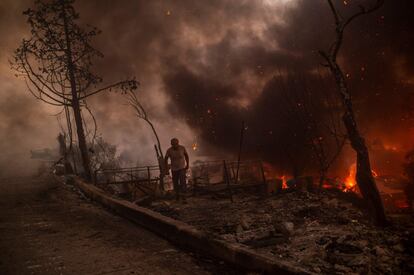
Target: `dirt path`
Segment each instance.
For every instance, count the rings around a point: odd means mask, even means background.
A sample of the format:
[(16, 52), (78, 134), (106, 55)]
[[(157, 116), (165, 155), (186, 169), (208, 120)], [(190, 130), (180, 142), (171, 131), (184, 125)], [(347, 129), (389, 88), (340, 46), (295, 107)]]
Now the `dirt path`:
[(48, 177), (34, 179), (28, 178), (16, 178), (12, 180), (0, 180), (0, 274), (234, 274), (239, 273), (223, 263), (180, 250), (165, 240), (127, 221), (108, 212), (101, 207), (87, 200), (69, 186), (60, 184)]

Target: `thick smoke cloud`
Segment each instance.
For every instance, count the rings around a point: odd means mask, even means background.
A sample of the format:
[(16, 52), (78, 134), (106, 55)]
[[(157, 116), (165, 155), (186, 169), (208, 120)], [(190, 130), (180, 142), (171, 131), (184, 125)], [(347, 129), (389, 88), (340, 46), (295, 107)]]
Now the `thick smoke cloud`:
[[(283, 130), (287, 121), (278, 121), (280, 101), (277, 94), (282, 92), (275, 86), (270, 92), (267, 83), (273, 75), (286, 71), (297, 75), (306, 74), (312, 79), (312, 72), (324, 69), (318, 65), (321, 61), (317, 53), (318, 49), (326, 49), (334, 38), (333, 19), (324, 1), (299, 1), (296, 7), (285, 11), (283, 25), (278, 22), (268, 22), (262, 33), (260, 44), (253, 35), (240, 46), (236, 41), (239, 34), (229, 33), (215, 44), (206, 48), (204, 52), (192, 58), (193, 63), (182, 65), (172, 71), (168, 71), (164, 79), (166, 90), (175, 95), (175, 104), (184, 116), (193, 117), (188, 121), (193, 127), (201, 130), (205, 139), (218, 146), (236, 152), (238, 128), (242, 119), (247, 120), (252, 127), (249, 136), (252, 140), (247, 150), (260, 153), (266, 160), (283, 162), (283, 147), (291, 141), (289, 135), (273, 134)], [(407, 112), (412, 101), (412, 81), (413, 53), (411, 49), (413, 38), (410, 30), (413, 24), (410, 14), (413, 5), (410, 1), (394, 2), (389, 1), (379, 12), (360, 19), (348, 29), (340, 58), (349, 77), (350, 87), (354, 97), (356, 112), (363, 132), (366, 136), (373, 151), (385, 149), (392, 144), (398, 150), (408, 150), (412, 145), (412, 119)], [(388, 162), (381, 166), (396, 168), (400, 165), (402, 153), (398, 162), (388, 154), (387, 158), (396, 164), (392, 165)], [(356, 1), (351, 1), (351, 6), (341, 9), (346, 15), (356, 10)], [(206, 54), (209, 61), (206, 66), (201, 66), (196, 61), (205, 59)], [(247, 104), (238, 98), (248, 95)], [(379, 157), (376, 163), (380, 167), (383, 158)], [(246, 82), (254, 83), (258, 86), (247, 86)], [(181, 58), (177, 58), (173, 63), (180, 63)], [(272, 138), (267, 137), (271, 128)], [(274, 49), (269, 45), (278, 45)], [(330, 86), (330, 90), (335, 90), (334, 86)], [(248, 90), (257, 90), (253, 94)]]
[[(105, 58), (96, 62), (95, 70), (108, 82), (135, 75), (141, 83), (139, 95), (159, 131), (164, 149), (172, 136), (178, 136), (187, 147), (196, 142), (200, 149), (192, 153), (193, 157), (220, 155), (235, 156), (241, 121), (247, 121), (245, 154), (250, 156), (264, 158), (269, 161), (280, 162), (282, 153), (277, 145), (286, 143), (282, 130), (289, 121), (283, 121), (277, 106), (283, 106), (278, 90), (280, 86), (272, 83), (274, 77), (294, 72), (298, 75), (305, 75), (313, 81), (319, 77), (314, 72), (323, 71), (317, 51), (328, 47), (334, 36), (332, 19), (325, 1), (289, 0), (272, 0), (242, 1), (233, 0), (193, 1), (126, 1), (76, 1), (82, 23), (94, 25), (104, 31), (95, 41), (95, 46), (104, 53)], [(362, 18), (348, 29), (340, 59), (348, 74), (362, 130), (373, 144), (396, 144), (404, 150), (411, 146), (414, 132), (407, 133), (412, 122), (407, 115), (414, 81), (412, 18), (410, 14), (414, 4), (410, 0), (390, 1), (377, 13)], [(30, 133), (30, 140), (20, 138), (14, 143), (24, 143), (24, 149), (50, 145), (56, 138), (49, 133), (59, 131), (54, 117), (39, 114), (51, 114), (57, 111), (31, 100), (20, 79), (14, 79), (6, 61), (27, 31), (21, 11), (30, 6), (30, 1), (11, 1), (3, 1), (0, 7), (1, 35), (4, 39), (1, 45), (2, 94), (8, 94), (1, 101), (2, 108), (7, 105), (10, 110), (25, 109), (23, 113), (13, 111), (1, 113), (3, 141), (14, 135), (21, 137)], [(153, 137), (147, 126), (135, 118), (120, 94), (111, 93), (90, 99), (102, 136), (118, 146), (120, 151), (125, 151), (133, 161), (144, 163), (153, 162)], [(31, 132), (29, 127), (23, 126), (21, 132), (15, 129), (16, 120), (25, 117), (28, 125), (37, 125), (38, 132)], [(355, 10), (359, 1), (348, 1), (350, 5), (342, 8), (344, 12)], [(3, 100), (15, 94), (20, 99), (19, 104)], [(10, 144), (2, 147), (3, 151), (12, 152)], [(5, 89), (4, 82), (11, 88)]]
[[(280, 100), (274, 93), (280, 93), (275, 86), (270, 93), (265, 88), (249, 99), (248, 110), (242, 110), (231, 104), (241, 94), (248, 94), (243, 90), (246, 79), (259, 84), (256, 90), (268, 86), (262, 84), (280, 71), (285, 71), (300, 75), (304, 73), (311, 77), (315, 70), (324, 70), (317, 66), (321, 61), (316, 52), (320, 49), (326, 49), (334, 37), (333, 19), (324, 1), (300, 1), (295, 8), (287, 10), (284, 16), (284, 25), (277, 22), (268, 22), (261, 38), (267, 43), (258, 43), (254, 36), (242, 45), (234, 44), (235, 37), (231, 35), (225, 37), (215, 45), (207, 48), (207, 54), (213, 65), (195, 69), (190, 64), (167, 74), (164, 81), (171, 94), (176, 94), (175, 102), (183, 114), (196, 117), (189, 122), (195, 128), (202, 129), (204, 137), (218, 146), (235, 151), (237, 144), (237, 127), (242, 119), (247, 119), (254, 128), (249, 134), (253, 139), (250, 149), (270, 161), (280, 159), (281, 148), (289, 143), (289, 135), (279, 135), (269, 140), (267, 130), (276, 127), (272, 134), (283, 128), (283, 121), (278, 121)], [(408, 111), (412, 102), (413, 86), (413, 67), (412, 36), (410, 32), (413, 22), (409, 12), (413, 7), (413, 3), (408, 1), (395, 2), (390, 1), (378, 12), (360, 19), (348, 29), (340, 58), (349, 77), (350, 87), (354, 97), (356, 111), (362, 132), (367, 136), (369, 145), (376, 155), (384, 155), (374, 151), (386, 149), (393, 143), (394, 151), (407, 150), (413, 145), (412, 117)], [(398, 170), (401, 160), (395, 161), (396, 157), (388, 154), (386, 163), (382, 164), (384, 158), (373, 159), (378, 166), (392, 166), (394, 171)], [(351, 6), (341, 9), (346, 15), (357, 9), (355, 1), (351, 1)], [(224, 64), (233, 64), (228, 67), (218, 65), (215, 58), (218, 54)], [(271, 42), (276, 43), (278, 48), (269, 51)], [(223, 100), (214, 100), (221, 97), (216, 94), (222, 94)], [(214, 74), (209, 70), (214, 67)], [(334, 86), (329, 87), (334, 90)]]

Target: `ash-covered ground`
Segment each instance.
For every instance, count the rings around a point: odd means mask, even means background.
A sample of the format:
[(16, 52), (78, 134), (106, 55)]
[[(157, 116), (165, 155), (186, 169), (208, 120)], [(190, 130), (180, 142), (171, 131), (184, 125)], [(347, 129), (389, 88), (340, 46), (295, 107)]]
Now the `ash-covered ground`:
[(296, 191), (285, 192), (265, 198), (248, 193), (238, 193), (233, 196), (234, 201), (213, 195), (188, 197), (186, 203), (167, 200), (153, 201), (148, 207), (167, 216), (183, 221), (210, 234), (212, 238), (216, 238), (246, 246), (253, 249), (257, 252), (300, 266), (313, 273), (334, 274), (412, 274), (414, 270), (414, 220), (411, 214), (389, 214), (391, 225), (385, 228), (376, 227), (370, 220), (369, 216), (338, 192), (324, 190), (316, 192)]

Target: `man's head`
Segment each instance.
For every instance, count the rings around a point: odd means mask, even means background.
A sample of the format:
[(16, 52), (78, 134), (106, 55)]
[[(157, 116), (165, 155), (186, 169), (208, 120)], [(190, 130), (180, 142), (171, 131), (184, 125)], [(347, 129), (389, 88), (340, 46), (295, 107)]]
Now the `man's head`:
[(179, 140), (176, 138), (172, 138), (171, 140), (171, 144), (173, 148), (178, 148), (179, 144)]

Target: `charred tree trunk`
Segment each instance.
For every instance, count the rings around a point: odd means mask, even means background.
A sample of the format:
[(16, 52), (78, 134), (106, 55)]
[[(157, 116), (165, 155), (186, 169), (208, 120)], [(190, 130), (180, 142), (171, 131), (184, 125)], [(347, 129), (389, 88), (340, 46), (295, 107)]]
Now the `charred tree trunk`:
[(164, 157), (160, 141), (158, 135), (154, 126), (150, 120), (146, 119), (145, 121), (149, 124), (152, 130), (155, 137), (156, 137), (157, 145), (154, 145), (156, 150), (157, 160), (159, 166), (160, 172), (160, 176), (159, 174), (160, 180), (160, 188), (161, 192), (164, 192), (165, 190), (164, 181), (164, 177), (166, 174), (165, 170), (166, 171), (164, 163)]
[(85, 174), (85, 178), (88, 180), (91, 180), (90, 163), (87, 146), (86, 142), (86, 138), (84, 133), (83, 124), (80, 108), (79, 103), (79, 102), (73, 95), (72, 109), (73, 107), (75, 120), (77, 130), (78, 142), (79, 147), (81, 155), (82, 161), (83, 166)]
[(74, 66), (72, 58), (71, 45), (68, 26), (66, 14), (66, 9), (64, 1), (62, 1), (62, 15), (63, 19), (65, 36), (66, 44), (66, 52), (65, 52), (67, 63), (68, 74), (71, 88), (72, 104), (76, 126), (78, 139), (78, 143), (81, 154), (82, 162), (86, 179), (91, 181), (90, 161), (87, 148), (86, 139), (83, 127), (83, 123), (80, 106), (77, 88), (76, 87), (76, 81), (74, 73)]
[(372, 173), (368, 149), (365, 142), (358, 129), (353, 111), (352, 104), (345, 82), (344, 77), (339, 68), (334, 73), (340, 88), (343, 102), (345, 106), (346, 110), (343, 116), (343, 122), (347, 130), (348, 136), (352, 147), (357, 154), (356, 181), (363, 197), (368, 203), (370, 212), (374, 214), (374, 218), (378, 225), (386, 225), (387, 222), (382, 201)]
[(77, 169), (77, 167), (75, 153), (73, 146), (73, 138), (72, 125), (70, 112), (68, 106), (64, 106), (65, 113), (68, 131), (69, 143), (69, 153), (72, 159), (73, 163), (73, 170), (76, 175), (78, 174)]
[(347, 25), (360, 16), (371, 13), (383, 6), (384, 0), (377, 0), (375, 5), (369, 8), (360, 5), (360, 11), (346, 19), (341, 15), (334, 5), (332, 0), (326, 0), (335, 19), (336, 31), (336, 38), (328, 53), (320, 50), (320, 53), (326, 62), (325, 66), (328, 67), (335, 79), (340, 95), (345, 112), (342, 118), (344, 124), (352, 147), (357, 155), (357, 166), (356, 181), (363, 197), (368, 204), (369, 209), (378, 225), (383, 226), (387, 224), (387, 222), (382, 201), (372, 173), (369, 155), (365, 141), (358, 129), (353, 109), (351, 97), (347, 86), (345, 77), (342, 70), (337, 62), (337, 56), (342, 45), (344, 32)]
[(159, 152), (161, 158), (164, 158), (163, 153), (161, 146), (161, 145), (158, 135), (154, 126), (150, 120), (149, 122), (148, 118), (146, 121), (150, 126), (155, 137), (157, 142), (157, 145)]

